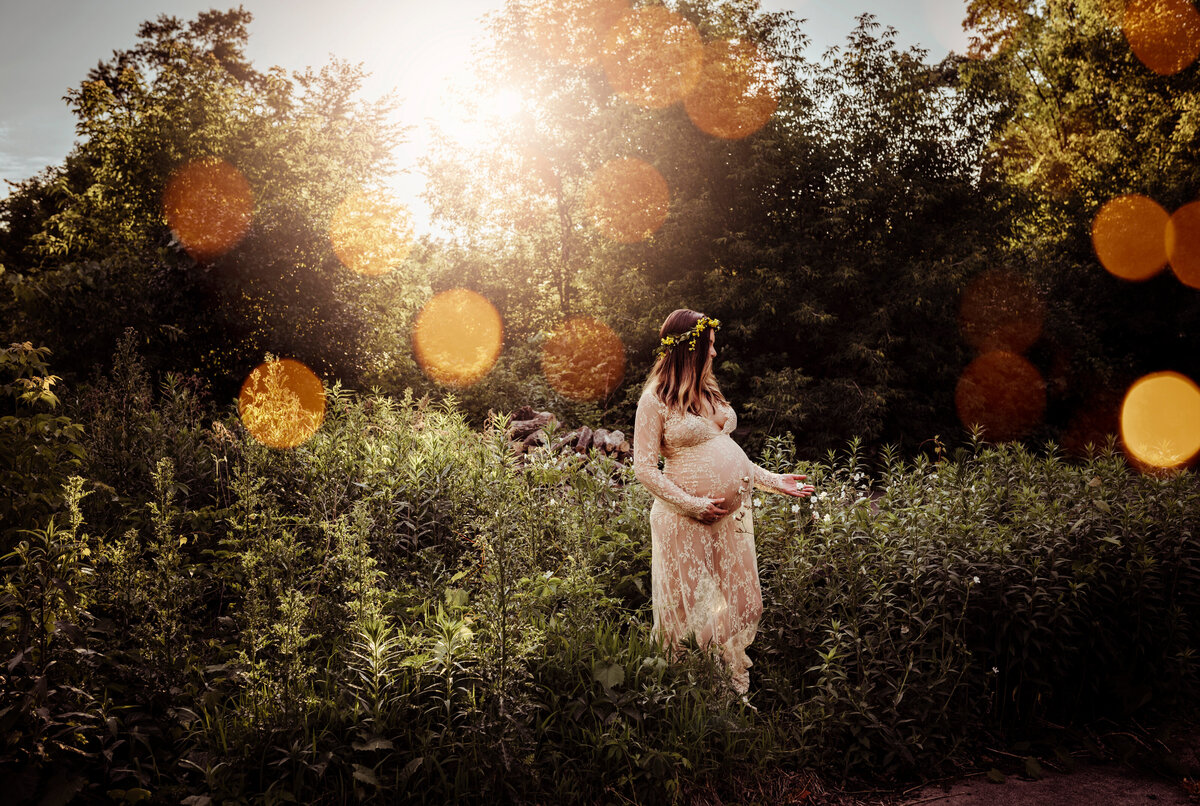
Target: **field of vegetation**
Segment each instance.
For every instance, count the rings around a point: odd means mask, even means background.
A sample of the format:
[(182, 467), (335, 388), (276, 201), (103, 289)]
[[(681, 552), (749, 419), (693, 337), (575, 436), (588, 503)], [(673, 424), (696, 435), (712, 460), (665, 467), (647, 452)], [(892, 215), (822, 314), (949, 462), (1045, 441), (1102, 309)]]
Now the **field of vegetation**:
[[(828, 788), (887, 788), (989, 763), (980, 748), (999, 748), (1031, 775), (1057, 751), (1044, 732), (1186, 716), (1200, 691), (1200, 487), (1195, 480), (1200, 396), (1200, 12), (1185, 0), (968, 0), (972, 50), (933, 62), (865, 14), (839, 47), (814, 55), (803, 19), (744, 0), (635, 0), (601, 32), (598, 2), (513, 2), (490, 15), (459, 113), (507, 93), (520, 111), (428, 132), (425, 232), (384, 189), (412, 126), (392, 99), (363, 98), (363, 70), (340, 60), (298, 72), (250, 64), (245, 8), (152, 20), (66, 94), (77, 142), (64, 161), (10, 187), (0, 202), (0, 780), (17, 803), (520, 803), (814, 802)], [(511, 448), (507, 418), (523, 407), (554, 412), (566, 428), (631, 429), (665, 315), (684, 306), (723, 321), (714, 373), (739, 416), (738, 441), (765, 468), (807, 474), (818, 492), (807, 501), (760, 493), (753, 505), (765, 612), (753, 645), (749, 702), (730, 695), (720, 664), (701, 646), (674, 660), (651, 638), (649, 494), (613, 456)], [(626, 68), (670, 56), (658, 24), (677, 33), (696, 83), (683, 96), (644, 97)], [(1169, 376), (1173, 397), (1139, 421), (1157, 427), (1139, 455), (1117, 426), (1138, 383)], [(604, 50), (562, 59), (563, 8), (597, 28), (565, 44)], [(287, 368), (304, 366), (306, 382), (269, 404)], [(1191, 33), (1190, 61), (1150, 46)]]
[(754, 501), (765, 614), (753, 648), (751, 710), (729, 693), (719, 661), (695, 646), (675, 664), (650, 637), (648, 496), (625, 466), (605, 457), (536, 451), (519, 464), (505, 437), (503, 416), (472, 429), (454, 402), (329, 390), (327, 419), (317, 435), (294, 451), (275, 451), (249, 438), (233, 411), (210, 413), (202, 396), (176, 375), (152, 380), (127, 338), (109, 375), (78, 391), (65, 409), (29, 399), (28, 390), (46, 387), (40, 353), (13, 347), (4, 352), (5, 390), (18, 413), (3, 420), (11, 466), (28, 484), (21, 506), (31, 528), (8, 530), (3, 561), (3, 735), (5, 774), (21, 795), (177, 802), (673, 802), (702, 786), (734, 788), (787, 771), (889, 785), (950, 769), (986, 740), (1012, 743), (1040, 726), (1166, 712), (1194, 698), (1200, 633), (1200, 492), (1191, 474), (1140, 475), (1110, 448), (1070, 462), (1055, 450), (976, 444), (908, 461), (885, 449), (868, 464), (854, 446), (818, 462), (796, 457), (790, 438), (771, 440), (761, 460), (769, 469), (805, 471), (819, 490), (810, 502), (762, 494)]

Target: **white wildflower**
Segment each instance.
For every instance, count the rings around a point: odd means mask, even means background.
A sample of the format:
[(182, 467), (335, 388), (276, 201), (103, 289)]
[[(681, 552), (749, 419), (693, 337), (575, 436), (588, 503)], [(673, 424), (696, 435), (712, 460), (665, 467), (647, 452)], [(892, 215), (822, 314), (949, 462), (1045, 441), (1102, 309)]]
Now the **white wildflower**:
[(800, 505), (798, 504), (792, 504), (791, 507), (791, 511), (794, 513), (798, 513), (800, 510)]
[(999, 670), (998, 667), (994, 666), (990, 668), (993, 674), (998, 674)]
[(979, 584), (981, 580), (979, 576), (973, 576), (971, 581), (975, 584)]
[(825, 513), (823, 517), (823, 521), (828, 524), (831, 520), (831, 516), (829, 513)]

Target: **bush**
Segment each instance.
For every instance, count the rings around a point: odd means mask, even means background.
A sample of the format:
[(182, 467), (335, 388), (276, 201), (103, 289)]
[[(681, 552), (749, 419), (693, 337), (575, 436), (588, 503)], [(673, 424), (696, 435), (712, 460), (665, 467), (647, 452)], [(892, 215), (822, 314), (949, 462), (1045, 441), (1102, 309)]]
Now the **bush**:
[[(678, 800), (695, 784), (811, 765), (835, 776), (883, 779), (930, 773), (979, 735), (1018, 738), (1042, 723), (1145, 714), (1186, 702), (1195, 693), (1200, 553), (1194, 542), (1200, 502), (1193, 475), (1139, 476), (1111, 449), (1078, 464), (1018, 446), (975, 446), (953, 458), (902, 460), (890, 453), (870, 472), (856, 453), (797, 463), (789, 438), (770, 441), (763, 464), (808, 473), (819, 489), (811, 502), (759, 494), (755, 524), (766, 611), (754, 644), (753, 715), (731, 696), (717, 658), (697, 647), (672, 665), (650, 635), (648, 496), (626, 467), (601, 456), (554, 456), (540, 448), (518, 465), (505, 440), (503, 416), (474, 431), (456, 404), (329, 390), (326, 420), (313, 439), (291, 451), (276, 451), (252, 441), (230, 411), (216, 418), (182, 416), (178, 393), (166, 384), (131, 418), (143, 429), (133, 443), (149, 469), (146, 481), (127, 485), (84, 533), (82, 479), (66, 489), (70, 519), (49, 521), (4, 561), (4, 643), (14, 662), (5, 683), (22, 721), (7, 724), (8, 766), (36, 759), (30, 792), (41, 793), (62, 770), (81, 771), (94, 792), (143, 790), (169, 798), (419, 801)], [(130, 424), (93, 408), (94, 470), (110, 473), (120, 455), (112, 430)], [(43, 709), (38, 686), (71, 694)], [(46, 744), (44, 736), (70, 728), (70, 743)], [(181, 489), (181, 466), (196, 489)]]

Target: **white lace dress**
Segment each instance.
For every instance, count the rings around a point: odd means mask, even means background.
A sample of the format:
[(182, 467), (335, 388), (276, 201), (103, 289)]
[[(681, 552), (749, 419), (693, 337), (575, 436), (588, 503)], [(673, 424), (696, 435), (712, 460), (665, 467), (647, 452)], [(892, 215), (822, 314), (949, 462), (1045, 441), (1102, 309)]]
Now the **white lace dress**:
[[(728, 404), (719, 407), (713, 419), (669, 409), (648, 387), (639, 399), (634, 430), (634, 467), (636, 477), (656, 498), (650, 512), (653, 631), (675, 648), (691, 632), (701, 646), (713, 642), (731, 671), (735, 689), (740, 693), (748, 691), (750, 660), (745, 652), (755, 635), (763, 609), (754, 542), (752, 495), (755, 486), (775, 492), (783, 490), (783, 478), (752, 463), (730, 435), (737, 425), (736, 414)], [(695, 519), (705, 510), (709, 498), (723, 497), (727, 514), (711, 525)], [(664, 458), (664, 470), (657, 469), (660, 453)]]

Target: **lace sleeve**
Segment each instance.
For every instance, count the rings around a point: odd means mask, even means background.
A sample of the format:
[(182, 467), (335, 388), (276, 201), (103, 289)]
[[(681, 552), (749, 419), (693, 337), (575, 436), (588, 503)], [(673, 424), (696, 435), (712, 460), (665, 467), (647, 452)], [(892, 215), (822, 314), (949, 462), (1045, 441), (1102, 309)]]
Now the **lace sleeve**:
[(665, 407), (651, 394), (646, 394), (639, 400), (634, 427), (634, 470), (636, 479), (655, 496), (676, 511), (690, 518), (698, 519), (708, 506), (709, 499), (689, 494), (665, 476), (657, 467), (662, 437)]
[(769, 472), (765, 469), (752, 462), (755, 487), (777, 493), (782, 492), (784, 484), (782, 475)]

